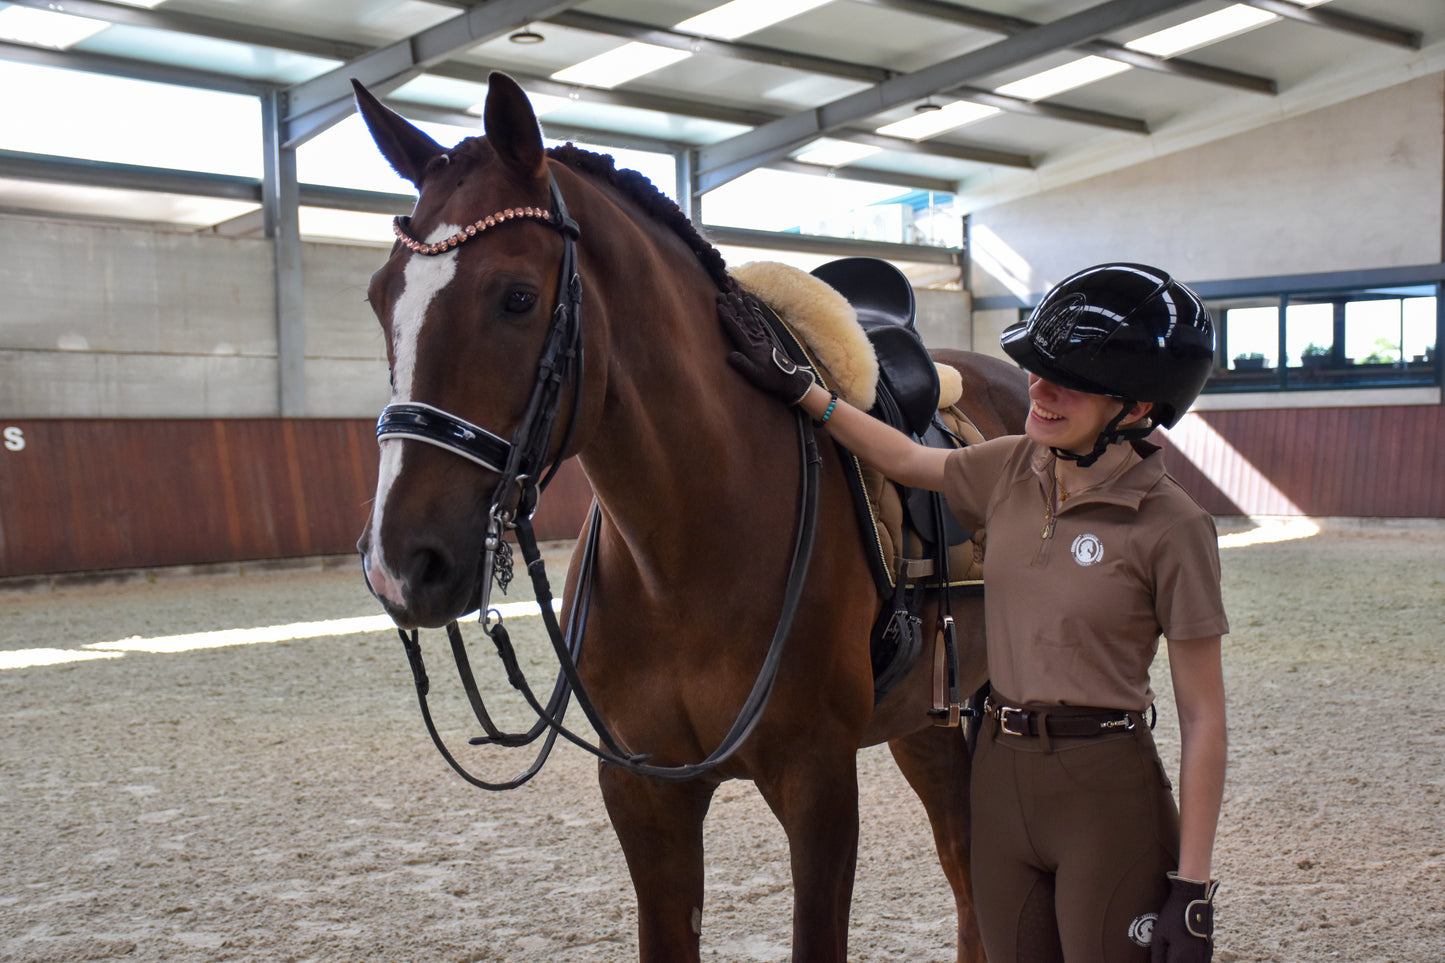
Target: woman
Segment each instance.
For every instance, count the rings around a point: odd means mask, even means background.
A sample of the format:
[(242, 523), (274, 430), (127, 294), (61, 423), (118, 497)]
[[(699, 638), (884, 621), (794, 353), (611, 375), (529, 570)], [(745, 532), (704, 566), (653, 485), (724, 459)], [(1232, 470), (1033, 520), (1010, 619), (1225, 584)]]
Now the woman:
[[(991, 693), (974, 763), (971, 791), (976, 912), (990, 963), (1045, 960), (1207, 962), (1213, 950), (1211, 856), (1223, 789), (1227, 737), (1220, 639), (1226, 631), (1214, 521), (1165, 473), (1160, 450), (1142, 440), (1156, 425), (1172, 426), (1197, 396), (1213, 365), (1214, 328), (1195, 293), (1154, 267), (1117, 263), (1088, 268), (1053, 287), (1029, 318), (1003, 332), (1002, 346), (1029, 374), (1030, 411), (1025, 433), (949, 452), (925, 447), (845, 403), (774, 354), (766, 332), (747, 310), (719, 312), (736, 348), (729, 361), (760, 387), (802, 407), (853, 453), (903, 485), (941, 491), (964, 525), (986, 528), (985, 597)], [(1153, 694), (1148, 674), (1161, 634), (1167, 637), (1182, 748), (1178, 807), (1151, 737)]]

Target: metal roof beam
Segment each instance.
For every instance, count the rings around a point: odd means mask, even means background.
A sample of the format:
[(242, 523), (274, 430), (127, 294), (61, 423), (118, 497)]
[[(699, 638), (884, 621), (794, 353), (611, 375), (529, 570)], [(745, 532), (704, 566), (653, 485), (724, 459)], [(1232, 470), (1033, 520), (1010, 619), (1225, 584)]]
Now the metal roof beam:
[[(1223, 68), (1184, 58), (1164, 58), (1131, 50), (1120, 44), (1093, 38), (1072, 46), (1077, 51), (1127, 63), (1138, 68), (1173, 74), (1203, 81), (1252, 91), (1272, 94), (1277, 92), (1277, 84), (1269, 78)], [(1014, 35), (1041, 26), (1038, 22), (936, 0), (858, 0), (866, 3), (1007, 35)]]
[[(872, 183), (878, 183), (954, 194), (958, 185), (952, 180), (851, 166), (837, 168), (786, 160), (767, 165), (770, 169)], [(675, 155), (692, 151), (696, 145), (632, 135), (574, 124), (550, 124), (543, 120), (543, 135), (550, 140), (576, 141), (600, 147), (643, 150)], [(387, 98), (387, 105), (407, 117), (455, 125), (480, 124), (480, 119), (472, 114)], [(887, 149), (903, 149), (920, 146), (910, 141), (860, 133), (854, 140), (864, 143), (877, 141), (877, 146)], [(1017, 166), (1029, 166), (1029, 158), (1000, 152), (996, 162)]]
[[(0, 150), (0, 177), (101, 188), (175, 194), (262, 203), (262, 184), (258, 178), (178, 170), (5, 150)], [(298, 185), (299, 205), (303, 206), (371, 213), (409, 213), (415, 206), (416, 196), (302, 183)]]
[[(746, 43), (718, 40), (695, 34), (614, 18), (572, 11), (568, 11), (548, 19), (548, 23), (671, 48), (795, 69), (827, 76), (876, 84), (900, 75), (900, 71)], [(959, 97), (1006, 111), (1135, 132), (1147, 132), (1147, 124), (1142, 120), (1086, 110), (1039, 103), (997, 94), (981, 88), (966, 87), (950, 91)]]
[(1149, 133), (1149, 126), (1146, 120), (1106, 112), (1040, 101), (1032, 101), (1000, 94), (994, 91), (968, 86), (960, 86), (944, 92), (978, 104), (995, 107), (1008, 112), (1037, 116), (1057, 120), (1144, 134)]
[[(541, 77), (508, 72), (526, 91), (561, 97), (577, 96), (585, 103), (601, 103), (732, 124), (742, 127), (758, 127), (781, 118), (781, 114), (632, 91), (627, 92), (580, 87)], [(879, 135), (872, 131), (850, 128), (833, 132), (837, 139), (856, 141), (891, 150), (1005, 166), (1033, 168), (1033, 161), (1026, 155), (988, 148), (934, 140), (923, 142)], [(429, 71), (433, 75), (485, 84), (488, 69), (452, 62)]]
[(355, 78), (380, 95), (395, 89), (447, 58), (567, 8), (576, 0), (492, 0), (453, 18), (397, 42), (362, 55), (322, 75), (288, 88), (285, 122), (287, 148), (297, 146), (345, 117), (354, 110), (350, 79)]
[(773, 232), (709, 225), (704, 225), (700, 230), (712, 244), (765, 249), (828, 254), (835, 257), (858, 256), (872, 256), (899, 261), (959, 266), (964, 255), (961, 250), (950, 248), (803, 234), (792, 232)]
[(9, 42), (0, 41), (0, 59), (30, 64), (188, 87), (219, 92), (259, 96), (273, 89), (274, 85), (226, 74), (172, 66), (141, 60), (73, 50), (62, 51)]
[(701, 35), (615, 18), (570, 10), (548, 18), (546, 22), (564, 27), (682, 50), (796, 69), (819, 74), (869, 83), (877, 83), (896, 75), (897, 71), (842, 60), (735, 41), (726, 41)]
[(1342, 32), (1415, 50), (1421, 49), (1423, 41), (1422, 33), (1377, 20), (1327, 7), (1305, 7), (1287, 0), (1242, 0), (1249, 5), (1274, 14), (1283, 18), (1311, 24)]
[(756, 167), (770, 162), (818, 137), (933, 92), (963, 84), (972, 79), (1064, 49), (1135, 22), (1189, 4), (1194, 0), (1112, 0), (909, 74), (899, 76), (860, 92), (810, 110), (790, 115), (724, 141), (702, 148), (699, 152), (698, 189), (703, 192), (715, 189)]
[[(371, 49), (366, 46), (252, 25), (240, 20), (228, 20), (177, 11), (166, 8), (152, 10), (106, 0), (64, 0), (62, 12), (113, 23), (154, 29), (282, 50), (341, 61), (353, 59)], [(56, 0), (8, 0), (15, 5), (47, 10), (57, 9)]]

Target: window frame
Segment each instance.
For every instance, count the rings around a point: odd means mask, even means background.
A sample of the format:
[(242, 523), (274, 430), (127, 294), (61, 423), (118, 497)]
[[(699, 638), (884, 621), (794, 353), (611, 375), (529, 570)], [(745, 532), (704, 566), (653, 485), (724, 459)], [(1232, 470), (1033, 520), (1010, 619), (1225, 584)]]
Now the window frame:
[[(1445, 282), (1370, 285), (1339, 289), (1304, 288), (1256, 294), (1238, 293), (1204, 298), (1216, 325), (1215, 367), (1203, 392), (1209, 394), (1335, 390), (1390, 387), (1439, 387), (1442, 383), (1441, 335), (1445, 332)], [(1391, 299), (1403, 302), (1410, 297), (1433, 297), (1435, 301), (1434, 343), (1421, 362), (1404, 355), (1404, 337), (1397, 347), (1403, 357), (1388, 363), (1364, 363), (1346, 355), (1349, 305)], [(1274, 306), (1276, 328), (1273, 352), (1264, 359), (1264, 365), (1246, 361), (1244, 370), (1238, 367), (1240, 357), (1230, 357), (1230, 311)], [(1331, 341), (1328, 354), (1319, 361), (1291, 357), (1290, 316), (1292, 307), (1331, 304)]]

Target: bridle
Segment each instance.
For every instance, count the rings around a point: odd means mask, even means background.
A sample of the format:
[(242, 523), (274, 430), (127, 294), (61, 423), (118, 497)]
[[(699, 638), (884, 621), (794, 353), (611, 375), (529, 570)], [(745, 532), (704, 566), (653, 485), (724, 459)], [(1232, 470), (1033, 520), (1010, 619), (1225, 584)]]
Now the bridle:
[[(545, 729), (547, 737), (530, 768), (504, 783), (491, 783), (472, 775), (449, 753), (431, 718), (427, 698), (429, 684), (416, 631), (398, 630), (407, 654), (426, 727), (441, 756), (469, 783), (490, 791), (516, 788), (540, 771), (559, 734), (605, 761), (654, 778), (684, 780), (706, 774), (731, 756), (753, 730), (769, 698), (810, 563), (816, 519), (820, 459), (809, 418), (798, 408), (799, 448), (804, 474), (797, 530), (782, 611), (760, 673), (735, 722), (716, 749), (699, 763), (664, 767), (625, 749), (599, 716), (584, 687), (577, 666), (591, 595), (601, 515), (595, 500), (583, 549), (577, 594), (565, 632), (555, 619), (550, 588), (531, 522), (539, 497), (568, 455), (579, 414), (583, 380), (582, 291), (576, 248), (580, 233), (549, 170), (548, 181), (551, 209), (509, 208), (479, 220), (441, 241), (426, 244), (409, 234), (409, 217), (396, 217), (393, 227), (399, 243), (415, 254), (435, 257), (500, 224), (529, 220), (552, 227), (562, 235), (563, 251), (550, 327), (539, 360), (536, 381), (523, 418), (511, 440), (434, 406), (412, 402), (386, 405), (377, 423), (377, 440), (406, 439), (433, 445), (499, 474), (491, 496), (481, 569), (480, 621), (505, 667), (509, 683), (521, 693), (539, 719), (527, 733), (505, 733), (493, 723), (479, 694), (456, 621), (445, 627), (467, 698), (486, 735), (472, 739), (470, 744), (515, 747), (531, 744)], [(511, 549), (502, 535), (514, 529), (560, 669), (546, 707), (539, 702), (521, 670), (501, 617), (489, 604), (493, 581), (505, 592), (512, 577)], [(540, 481), (568, 381), (573, 385), (570, 418), (556, 456)], [(602, 745), (594, 745), (562, 724), (573, 693)], [(780, 326), (773, 329), (775, 337), (791, 337)]]
[[(569, 215), (554, 178), (549, 173), (550, 212), (533, 207), (509, 208), (480, 219), (450, 237), (426, 245), (408, 234), (409, 217), (396, 217), (393, 227), (399, 242), (415, 254), (435, 257), (496, 226), (514, 221), (533, 220), (556, 229), (563, 238), (563, 252), (550, 328), (538, 362), (537, 378), (520, 426), (510, 441), (482, 427), (433, 406), (414, 402), (386, 405), (377, 424), (377, 439), (408, 438), (439, 447), (499, 474), (488, 517), (487, 549), (490, 554), (502, 550), (501, 534), (519, 513), (529, 517), (535, 510), (538, 494), (553, 479), (570, 445), (580, 406), (583, 356), (581, 334), (582, 283), (577, 268), (576, 242), (581, 230)], [(566, 382), (575, 366), (572, 412), (560, 452), (543, 479), (536, 481), (546, 458)]]

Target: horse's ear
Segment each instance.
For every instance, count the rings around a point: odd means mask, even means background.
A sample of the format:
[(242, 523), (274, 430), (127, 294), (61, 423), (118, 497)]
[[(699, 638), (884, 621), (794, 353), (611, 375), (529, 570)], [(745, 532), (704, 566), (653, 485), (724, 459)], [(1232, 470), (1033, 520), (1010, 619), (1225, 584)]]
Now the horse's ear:
[(508, 75), (495, 71), (490, 74), (483, 115), (485, 132), (489, 143), (501, 159), (525, 175), (539, 177), (545, 172), (545, 158), (540, 127), (529, 101), (520, 86)]
[(358, 109), (380, 151), (398, 174), (420, 189), (422, 176), (429, 161), (446, 150), (425, 133), (385, 106), (353, 77), (352, 82)]

